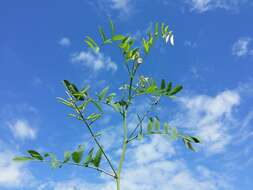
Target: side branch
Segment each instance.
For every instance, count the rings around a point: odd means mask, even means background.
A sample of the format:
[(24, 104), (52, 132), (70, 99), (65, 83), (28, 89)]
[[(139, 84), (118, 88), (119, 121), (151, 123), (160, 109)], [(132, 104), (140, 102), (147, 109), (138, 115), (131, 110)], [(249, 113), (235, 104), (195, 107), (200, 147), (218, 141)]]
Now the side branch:
[(73, 104), (77, 113), (80, 117), (81, 119), (84, 123), (88, 129), (88, 130), (90, 133), (93, 139), (99, 148), (106, 159), (112, 170), (114, 174), (113, 177), (116, 178), (117, 178), (117, 174), (110, 160), (102, 147), (96, 137), (92, 130), (90, 125), (89, 124), (85, 119), (83, 115), (76, 104), (73, 101)]
[(139, 121), (139, 122), (130, 134), (128, 138), (127, 143), (128, 143), (137, 138), (137, 134), (135, 137), (134, 135), (137, 130), (141, 125), (143, 121), (148, 115), (154, 107), (155, 106), (159, 103), (160, 99), (160, 97), (154, 101), (151, 105), (149, 109), (147, 110)]

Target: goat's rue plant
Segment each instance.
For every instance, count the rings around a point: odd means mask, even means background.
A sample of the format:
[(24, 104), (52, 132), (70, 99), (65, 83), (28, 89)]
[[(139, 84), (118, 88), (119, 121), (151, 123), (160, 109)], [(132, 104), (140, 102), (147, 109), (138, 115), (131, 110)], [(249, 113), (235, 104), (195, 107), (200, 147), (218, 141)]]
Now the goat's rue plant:
[[(103, 29), (100, 26), (99, 31), (102, 41), (100, 45), (93, 39), (89, 36), (85, 37), (85, 42), (91, 50), (97, 53), (106, 45), (116, 45), (120, 50), (124, 59), (124, 63), (128, 76), (128, 82), (121, 87), (122, 93), (118, 96), (113, 92), (109, 92), (109, 86), (106, 87), (93, 98), (89, 90), (89, 85), (81, 89), (77, 88), (75, 84), (67, 80), (62, 80), (66, 90), (66, 98), (58, 98), (59, 101), (68, 107), (74, 112), (68, 115), (80, 121), (85, 127), (93, 141), (93, 148), (86, 150), (84, 145), (79, 145), (76, 150), (64, 152), (64, 157), (61, 161), (54, 153), (40, 153), (34, 150), (28, 150), (28, 155), (14, 158), (15, 161), (36, 161), (50, 163), (53, 168), (60, 168), (67, 164), (93, 169), (111, 177), (115, 180), (117, 190), (120, 190), (120, 182), (123, 165), (127, 148), (129, 144), (136, 140), (141, 140), (145, 137), (156, 135), (160, 135), (167, 136), (172, 139), (181, 139), (187, 148), (194, 151), (193, 144), (201, 141), (196, 137), (181, 133), (175, 128), (170, 126), (169, 123), (161, 123), (158, 115), (153, 113), (154, 107), (158, 105), (161, 97), (172, 98), (184, 88), (180, 85), (173, 85), (172, 82), (167, 82), (163, 79), (159, 84), (152, 78), (141, 75), (138, 71), (140, 67), (144, 66), (145, 58), (149, 54), (152, 47), (159, 39), (167, 44), (174, 45), (174, 36), (168, 25), (156, 23), (154, 29), (147, 32), (147, 36), (143, 38), (138, 48), (134, 46), (135, 39), (128, 35), (116, 34), (113, 21), (110, 21), (111, 32), (110, 37), (106, 36)], [(122, 117), (122, 127), (123, 137), (120, 157), (117, 165), (112, 161), (110, 157), (103, 147), (100, 141), (100, 137), (104, 133), (98, 133), (94, 130), (94, 126), (98, 120), (102, 118), (106, 106), (110, 107)], [(145, 96), (150, 98), (150, 106), (143, 114), (137, 114), (138, 121), (135, 127), (130, 129), (127, 124), (127, 118), (129, 109), (134, 103), (134, 99), (139, 96)], [(90, 113), (90, 106), (94, 106), (95, 112)], [(102, 168), (100, 164), (103, 158), (105, 168)], [(109, 164), (107, 168), (105, 164)]]

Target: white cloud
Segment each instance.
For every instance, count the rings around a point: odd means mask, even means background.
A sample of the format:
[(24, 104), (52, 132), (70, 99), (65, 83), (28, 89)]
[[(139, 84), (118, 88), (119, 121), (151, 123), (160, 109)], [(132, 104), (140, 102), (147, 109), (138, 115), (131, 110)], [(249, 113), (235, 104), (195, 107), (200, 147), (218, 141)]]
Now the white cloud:
[(126, 11), (128, 11), (128, 9), (130, 5), (130, 0), (109, 0), (111, 1), (111, 5), (113, 9), (121, 10)]
[(134, 4), (138, 1), (132, 0), (96, 0), (94, 1), (90, 1), (91, 5), (93, 5), (96, 9), (98, 8), (100, 12), (105, 12), (104, 14), (112, 16), (112, 12), (119, 16), (119, 18), (124, 20), (125, 19), (129, 18), (135, 10), (134, 8)]
[(204, 143), (205, 150), (209, 153), (218, 153), (224, 150), (230, 142), (231, 138), (229, 131), (231, 129), (232, 113), (235, 107), (240, 104), (240, 98), (239, 94), (235, 91), (226, 90), (220, 93), (214, 97), (204, 95), (200, 95), (189, 97), (184, 97), (180, 99), (186, 113), (184, 113), (175, 120), (175, 124), (182, 126), (187, 126), (193, 129), (194, 132), (203, 139)]
[(29, 123), (25, 120), (19, 119), (21, 120), (17, 120), (13, 122), (8, 123), (8, 127), (10, 128), (12, 133), (13, 133), (14, 137), (22, 140), (27, 139), (35, 139), (36, 137), (36, 130), (32, 127), (31, 127)]
[(66, 37), (63, 37), (61, 40), (60, 38), (59, 45), (64, 46), (65, 46), (65, 47), (70, 45), (71, 43), (70, 39)]
[(133, 151), (132, 158), (138, 165), (141, 164), (149, 163), (158, 159), (163, 160), (161, 159), (166, 159), (170, 154), (170, 158), (173, 155), (175, 155), (175, 150), (168, 139), (163, 138), (160, 136), (156, 136), (152, 138), (151, 142), (146, 142), (139, 144), (133, 149), (130, 151)]
[(241, 38), (233, 44), (232, 51), (233, 55), (235, 55), (239, 57), (245, 56), (247, 55), (251, 55), (251, 51), (249, 46), (251, 41), (251, 38), (247, 37), (243, 38)]
[(6, 144), (3, 144), (0, 139), (0, 187), (9, 188), (16, 188), (27, 187), (33, 184), (34, 178), (30, 172), (25, 166), (25, 165), (19, 163), (15, 163), (12, 161), (13, 157), (17, 155), (17, 152), (16, 154), (8, 149), (6, 149)]
[(102, 53), (90, 51), (84, 52), (86, 51), (80, 51), (82, 52), (75, 53), (72, 55), (71, 60), (73, 63), (77, 63), (82, 65), (86, 67), (91, 69), (96, 72), (96, 71), (105, 70), (115, 72), (117, 69), (117, 65), (112, 61), (110, 57), (107, 57), (102, 54)]
[(227, 10), (232, 10), (237, 9), (240, 4), (245, 2), (247, 1), (235, 0), (186, 0), (186, 1), (190, 6), (192, 11), (195, 11), (201, 13), (211, 10), (219, 8)]
[[(199, 190), (211, 190), (226, 189), (227, 185), (221, 176), (203, 166), (199, 166), (194, 169), (189, 169), (186, 162), (180, 159), (175, 159), (175, 151), (171, 144), (171, 142), (164, 138), (160, 137), (156, 137), (149, 141), (143, 142), (140, 146), (134, 145), (127, 153), (126, 158), (128, 158), (125, 163), (121, 177), (121, 188), (125, 190), (151, 190), (155, 189), (166, 190), (177, 190), (179, 189), (190, 190), (194, 189)], [(116, 188), (114, 180), (102, 177), (103, 183), (95, 183), (79, 180), (73, 180), (51, 183), (51, 188), (55, 190), (61, 189), (62, 190), (75, 190), (75, 188), (82, 190), (94, 190), (98, 189), (105, 190), (111, 190)], [(39, 190), (47, 189), (49, 186), (45, 186)]]

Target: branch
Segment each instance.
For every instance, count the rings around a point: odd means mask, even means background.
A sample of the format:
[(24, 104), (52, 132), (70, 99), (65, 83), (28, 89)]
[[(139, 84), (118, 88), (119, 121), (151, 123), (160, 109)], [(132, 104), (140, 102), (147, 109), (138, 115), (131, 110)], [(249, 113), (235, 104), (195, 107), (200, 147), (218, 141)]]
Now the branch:
[[(59, 161), (57, 160), (58, 163), (63, 164), (73, 165), (77, 166), (84, 167), (91, 169), (93, 169), (105, 174), (110, 176), (114, 178), (115, 178), (115, 175), (108, 172), (103, 169), (98, 167), (88, 166), (84, 166), (84, 165), (72, 162), (68, 162), (64, 163), (65, 162)], [(35, 161), (49, 163), (50, 163), (50, 161), (42, 160), (44, 161), (38, 160), (32, 160)]]
[(127, 143), (128, 143), (136, 138), (137, 138), (137, 134), (134, 138), (133, 136), (136, 131), (141, 125), (143, 121), (147, 116), (153, 108), (153, 107), (157, 105), (160, 100), (160, 97), (154, 101), (151, 105), (149, 109), (147, 110), (139, 121), (139, 122), (134, 129), (130, 134), (128, 138)]
[(84, 122), (90, 133), (93, 139), (99, 148), (106, 159), (112, 170), (114, 174), (114, 178), (117, 178), (117, 174), (110, 160), (106, 154), (102, 147), (98, 141), (89, 124), (85, 119), (83, 115), (79, 109), (75, 102), (74, 103), (72, 98), (71, 98), (73, 106), (75, 107), (75, 110), (80, 117), (83, 122)]

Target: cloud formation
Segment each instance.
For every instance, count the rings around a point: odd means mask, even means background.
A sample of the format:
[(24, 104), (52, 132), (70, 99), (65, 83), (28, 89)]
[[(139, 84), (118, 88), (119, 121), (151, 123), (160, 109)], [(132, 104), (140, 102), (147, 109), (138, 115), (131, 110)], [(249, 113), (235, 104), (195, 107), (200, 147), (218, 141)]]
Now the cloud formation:
[(8, 127), (9, 127), (12, 133), (15, 138), (23, 140), (28, 139), (35, 139), (36, 137), (37, 132), (36, 131), (28, 122), (28, 121), (21, 119), (19, 119), (13, 122), (8, 123)]
[(13, 157), (17, 155), (18, 154), (12, 151), (11, 151), (9, 147), (7, 149), (6, 144), (5, 144), (0, 140), (0, 187), (9, 188), (16, 188), (20, 189), (22, 187), (28, 187), (33, 184), (32, 183), (34, 179), (33, 175), (30, 172), (25, 166), (25, 165), (19, 163), (15, 163), (12, 161)]
[(232, 50), (232, 54), (236, 56), (241, 57), (249, 55), (253, 55), (253, 49), (250, 48), (250, 44), (252, 39), (248, 37), (243, 37), (239, 39), (233, 44)]
[(186, 3), (190, 6), (191, 10), (196, 12), (201, 13), (211, 10), (219, 8), (222, 9), (229, 10), (233, 10), (238, 8), (238, 6), (247, 1), (235, 0), (186, 0)]
[(95, 72), (102, 70), (110, 71), (115, 72), (117, 69), (117, 65), (112, 61), (110, 57), (107, 57), (103, 54), (99, 52), (98, 53), (93, 51), (83, 51), (75, 53), (71, 56), (71, 62), (79, 64), (88, 68), (94, 71)]
[(240, 95), (235, 91), (227, 90), (220, 93), (213, 97), (212, 96), (200, 95), (179, 98), (184, 110), (183, 115), (179, 115), (175, 122), (176, 125), (183, 126), (187, 126), (193, 130), (196, 134), (198, 136), (203, 139), (204, 143), (204, 149), (207, 153), (212, 154), (218, 153), (224, 151), (226, 147), (231, 141), (231, 136), (230, 132), (231, 127), (232, 113), (236, 107), (240, 104)]
[(67, 37), (62, 37), (64, 38), (61, 38), (59, 42), (58, 41), (59, 45), (67, 47), (68, 46), (71, 44), (71, 40)]

